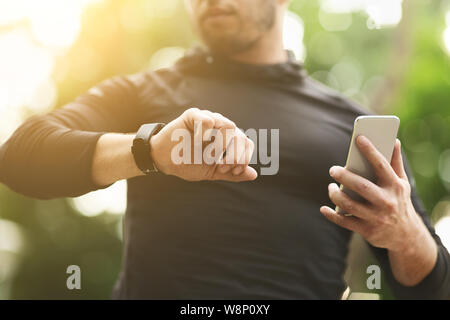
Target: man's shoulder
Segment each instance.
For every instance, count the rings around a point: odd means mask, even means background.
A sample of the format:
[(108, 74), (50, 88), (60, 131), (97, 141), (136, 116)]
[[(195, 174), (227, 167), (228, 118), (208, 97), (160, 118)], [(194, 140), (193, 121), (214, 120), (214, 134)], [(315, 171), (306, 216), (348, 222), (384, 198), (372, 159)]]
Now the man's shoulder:
[(319, 101), (335, 109), (339, 112), (344, 112), (354, 116), (367, 115), (375, 115), (375, 113), (369, 109), (361, 105), (357, 102), (334, 89), (327, 86), (308, 76), (304, 78), (303, 93), (314, 99)]
[(131, 83), (139, 99), (145, 104), (150, 104), (154, 106), (165, 106), (169, 105), (174, 106), (184, 105), (188, 103), (186, 94), (186, 90), (183, 90), (185, 77), (176, 65), (175, 66), (153, 70), (146, 70), (125, 76), (124, 77), (127, 82)]
[(115, 75), (103, 80), (88, 90), (88, 94), (96, 96), (103, 96), (108, 95), (113, 92), (116, 93), (122, 93), (130, 95), (136, 95), (143, 91), (157, 91), (158, 88), (168, 88), (173, 81), (177, 76), (175, 71), (170, 68), (165, 69), (153, 70), (145, 70), (130, 74)]
[(152, 70), (143, 70), (139, 72), (123, 76), (126, 80), (131, 82), (134, 86), (138, 88), (149, 87), (153, 87), (170, 86), (182, 80), (183, 76), (175, 65), (174, 66)]

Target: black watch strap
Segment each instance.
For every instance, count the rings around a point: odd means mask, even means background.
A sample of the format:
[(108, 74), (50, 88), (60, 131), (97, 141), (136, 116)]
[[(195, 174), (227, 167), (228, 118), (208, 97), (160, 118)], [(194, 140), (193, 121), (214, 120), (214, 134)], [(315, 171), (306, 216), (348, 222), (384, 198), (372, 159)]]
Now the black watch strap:
[(131, 148), (132, 153), (137, 166), (143, 173), (148, 174), (155, 172), (159, 172), (151, 156), (151, 148), (150, 141), (151, 137), (159, 132), (166, 124), (160, 123), (152, 123), (150, 124), (145, 124), (140, 127), (133, 141), (133, 144)]

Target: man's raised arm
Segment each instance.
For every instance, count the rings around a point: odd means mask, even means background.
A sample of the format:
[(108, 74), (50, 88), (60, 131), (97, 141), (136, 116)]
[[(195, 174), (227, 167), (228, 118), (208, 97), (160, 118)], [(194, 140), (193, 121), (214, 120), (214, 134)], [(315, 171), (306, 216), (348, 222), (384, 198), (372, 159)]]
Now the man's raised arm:
[[(142, 124), (138, 87), (129, 77), (116, 77), (103, 82), (64, 107), (46, 115), (32, 117), (16, 130), (6, 143), (0, 147), (0, 182), (8, 185), (11, 189), (28, 196), (45, 199), (49, 198), (78, 196), (103, 187), (121, 179), (130, 178), (141, 174), (134, 162), (131, 151), (133, 135)], [(163, 173), (174, 175), (189, 180), (217, 179), (235, 181), (250, 180), (256, 178), (256, 172), (247, 165), (246, 159), (253, 149), (253, 144), (239, 130), (235, 130), (234, 139), (245, 142), (239, 154), (247, 154), (240, 160), (240, 165), (228, 166), (177, 165), (171, 166), (169, 149), (175, 144), (171, 140), (171, 134), (177, 129), (192, 130), (195, 120), (212, 118), (204, 122), (204, 126), (235, 128), (235, 124), (218, 114), (192, 109), (170, 123), (151, 139), (154, 161)], [(228, 122), (227, 126), (221, 122)]]
[[(219, 114), (195, 108), (190, 108), (179, 117), (171, 122), (150, 139), (151, 151), (151, 156), (158, 170), (166, 174), (174, 175), (189, 181), (212, 180), (222, 180), (236, 182), (254, 180), (257, 176), (256, 170), (248, 166), (251, 159), (254, 148), (253, 142), (231, 121)], [(99, 140), (94, 154), (92, 175), (94, 182), (99, 185), (107, 185), (119, 180), (131, 178), (143, 174), (136, 164), (130, 148), (134, 138), (134, 134), (105, 134)], [(197, 164), (194, 160), (195, 146), (194, 141), (211, 142), (209, 146), (221, 151), (211, 162), (204, 158), (205, 147), (200, 145), (201, 159)], [(179, 163), (174, 158), (173, 152), (180, 143), (188, 143), (187, 149), (191, 151), (187, 161)], [(233, 148), (233, 158), (223, 159), (221, 164), (217, 161), (226, 150), (230, 154), (229, 148)], [(216, 138), (220, 135), (221, 139), (205, 141), (205, 135), (214, 132)], [(184, 132), (189, 141), (180, 141), (176, 138), (177, 132)]]

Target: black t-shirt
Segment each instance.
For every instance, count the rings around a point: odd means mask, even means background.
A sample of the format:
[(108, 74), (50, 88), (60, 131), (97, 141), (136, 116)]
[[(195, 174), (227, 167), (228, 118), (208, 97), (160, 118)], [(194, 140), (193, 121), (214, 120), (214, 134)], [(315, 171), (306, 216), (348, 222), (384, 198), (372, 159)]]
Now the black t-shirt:
[[(351, 233), (327, 221), (319, 211), (321, 205), (333, 206), (328, 197), (327, 186), (332, 180), (327, 172), (332, 165), (345, 165), (354, 119), (369, 112), (308, 77), (301, 65), (290, 58), (287, 63), (266, 66), (248, 65), (213, 56), (201, 50), (194, 50), (178, 61), (173, 68), (113, 78), (105, 81), (66, 106), (47, 115), (34, 117), (25, 122), (0, 149), (0, 180), (18, 192), (38, 198), (75, 196), (100, 188), (91, 181), (91, 162), (97, 139), (104, 132), (135, 132), (141, 124), (153, 122), (170, 122), (191, 106), (222, 113), (243, 129), (279, 129), (279, 172), (275, 175), (261, 175), (253, 182), (189, 182), (159, 173), (128, 180), (128, 205), (124, 222), (124, 256), (123, 269), (114, 294), (117, 298), (225, 299), (339, 299), (346, 286), (343, 277)], [(432, 228), (422, 204), (414, 189), (414, 181), (408, 169), (413, 188), (412, 199), (417, 212), (421, 215), (439, 247), (438, 261), (432, 272), (417, 287), (407, 288), (397, 283), (391, 273), (386, 250), (371, 247), (398, 298), (445, 298), (450, 293), (450, 261), (449, 254)]]

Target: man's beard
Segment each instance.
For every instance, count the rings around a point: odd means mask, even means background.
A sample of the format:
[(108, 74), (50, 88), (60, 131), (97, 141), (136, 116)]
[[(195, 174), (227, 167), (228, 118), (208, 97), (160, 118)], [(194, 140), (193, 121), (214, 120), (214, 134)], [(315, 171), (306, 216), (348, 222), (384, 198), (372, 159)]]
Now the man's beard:
[(210, 34), (199, 25), (199, 29), (202, 39), (211, 51), (215, 53), (227, 56), (235, 55), (250, 49), (262, 38), (265, 33), (273, 28), (275, 21), (275, 3), (270, 0), (260, 0), (261, 4), (258, 8), (258, 13), (254, 16), (254, 20), (252, 23), (252, 30), (245, 30), (245, 23), (237, 13), (236, 17), (239, 21), (238, 31), (233, 34), (226, 34), (221, 36), (217, 36)]
[(252, 48), (260, 39), (263, 36), (261, 35), (248, 39), (242, 39), (237, 35), (229, 35), (231, 36), (217, 37), (203, 37), (204, 41), (210, 50), (215, 53), (222, 55), (229, 56), (235, 55), (248, 50)]

